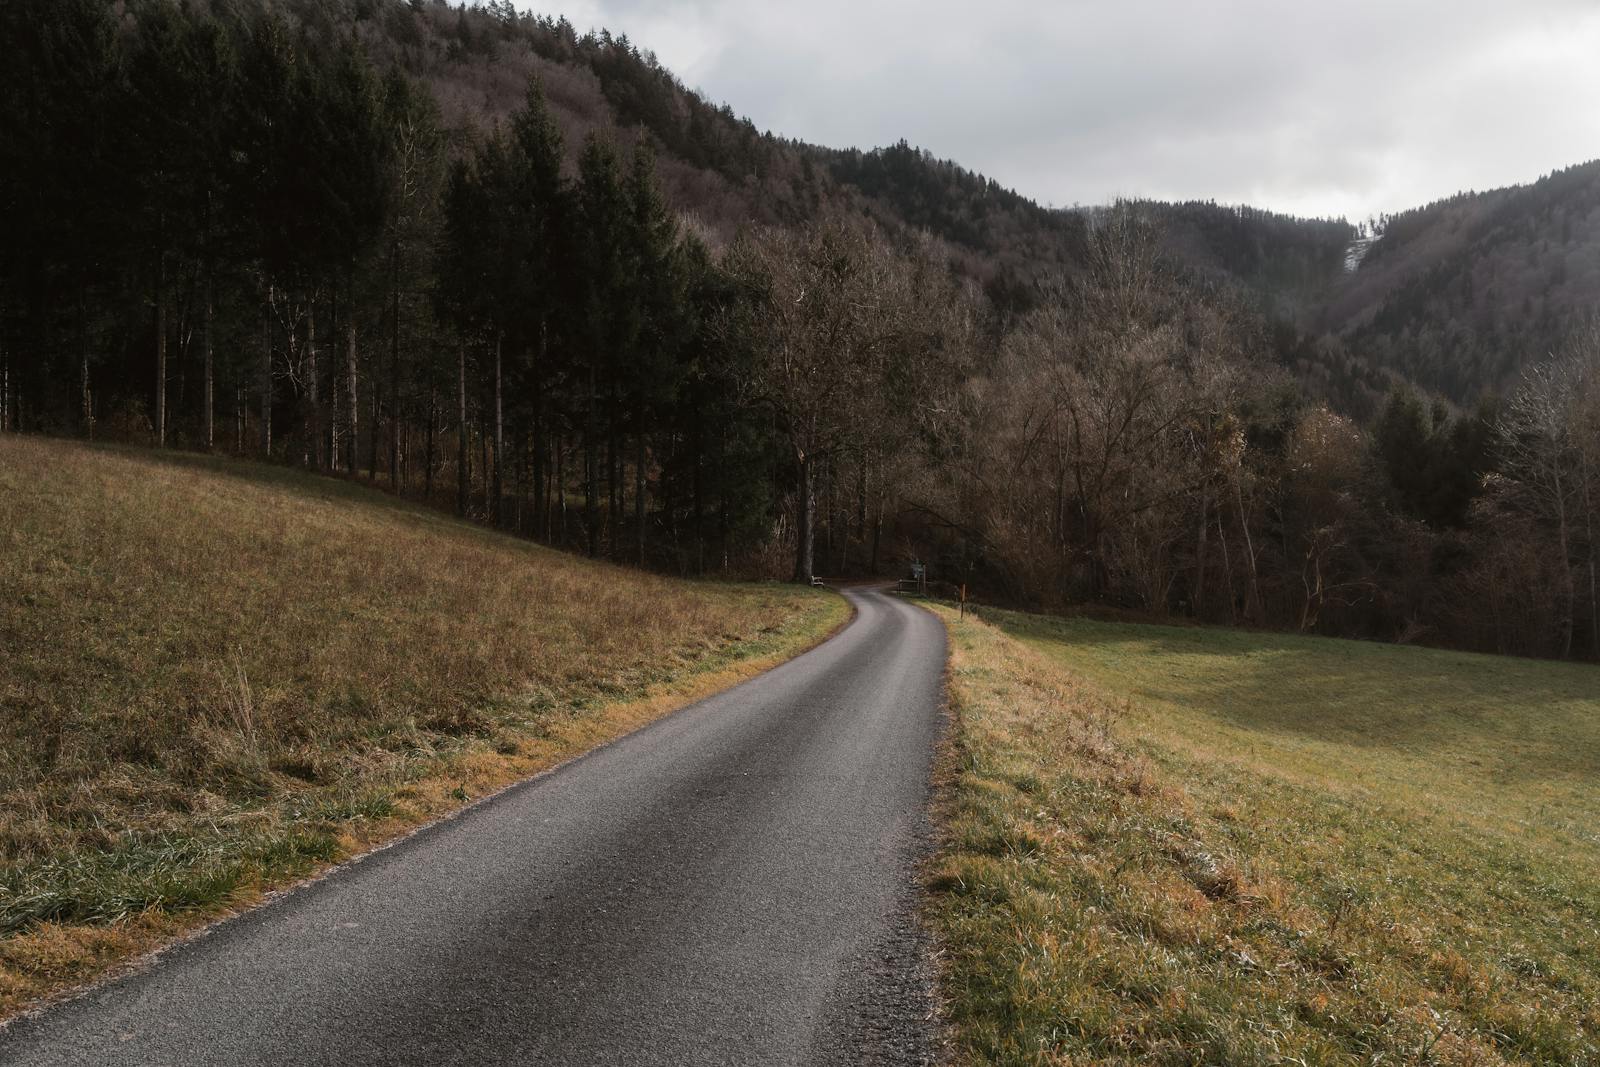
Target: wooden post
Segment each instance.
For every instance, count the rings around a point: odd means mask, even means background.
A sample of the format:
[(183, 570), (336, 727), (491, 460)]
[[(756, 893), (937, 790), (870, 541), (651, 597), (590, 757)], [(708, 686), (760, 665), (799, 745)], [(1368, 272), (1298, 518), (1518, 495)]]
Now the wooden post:
[(965, 606), (967, 598), (966, 589), (966, 583), (960, 585), (960, 618), (964, 620), (965, 610)]

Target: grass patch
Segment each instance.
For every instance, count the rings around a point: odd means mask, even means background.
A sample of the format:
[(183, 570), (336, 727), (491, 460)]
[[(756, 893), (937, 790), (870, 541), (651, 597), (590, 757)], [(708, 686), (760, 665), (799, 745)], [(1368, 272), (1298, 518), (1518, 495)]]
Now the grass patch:
[(948, 955), (944, 986), (962, 1058), (968, 1062), (1239, 1064), (1595, 1064), (1600, 1055), (1600, 673), (1595, 668), (1320, 639), (1037, 617), (989, 611), (960, 623), (940, 608), (952, 631), (952, 695), (960, 717), (960, 775), (949, 796), (948, 837), (935, 877), (935, 917)]
[(785, 586), (676, 581), (572, 557), (463, 523), (343, 481), (247, 463), (0, 436), (0, 821), (0, 1017), (188, 927), (634, 727), (814, 644), (848, 616), (842, 598)]

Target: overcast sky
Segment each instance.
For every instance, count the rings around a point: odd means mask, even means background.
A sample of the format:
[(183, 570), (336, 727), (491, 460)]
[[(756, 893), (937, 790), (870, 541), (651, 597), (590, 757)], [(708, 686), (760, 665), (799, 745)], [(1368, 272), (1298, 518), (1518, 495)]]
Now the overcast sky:
[(1113, 0), (985, 0), (979, 3), (891, 0), (574, 0), (559, 10), (581, 30), (605, 26), (650, 49), (689, 86), (780, 134), (832, 146), (874, 147), (904, 138), (1050, 204), (1101, 203), (1118, 196), (1217, 199), (1312, 215), (1344, 215), (1354, 220), (1454, 193), (1532, 180), (1546, 171), (1600, 156), (1600, 0)]

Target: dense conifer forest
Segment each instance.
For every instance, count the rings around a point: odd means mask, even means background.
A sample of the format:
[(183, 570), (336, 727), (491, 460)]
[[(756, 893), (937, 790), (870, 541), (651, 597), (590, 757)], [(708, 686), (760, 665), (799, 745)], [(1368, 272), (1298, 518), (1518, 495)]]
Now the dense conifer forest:
[(1526, 187), (1455, 199), (1357, 226), (1200, 202), (1051, 210), (903, 142), (875, 150), (821, 148), (783, 139), (688, 90), (636, 43), (512, 9), (428, 0), (19, 0), (0, 9), (0, 212), (0, 429), (239, 454), (356, 478), (567, 549), (685, 574), (838, 575), (892, 574), (914, 558), (984, 597), (1051, 607), (1088, 604), (1208, 621), (1539, 655), (1600, 657), (1600, 337), (1592, 319), (1600, 269), (1600, 168), (1579, 166)]

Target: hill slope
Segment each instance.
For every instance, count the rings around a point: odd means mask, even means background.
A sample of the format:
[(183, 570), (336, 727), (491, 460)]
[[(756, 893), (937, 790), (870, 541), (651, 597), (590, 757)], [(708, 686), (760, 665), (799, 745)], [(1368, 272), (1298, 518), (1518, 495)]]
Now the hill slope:
[(1384, 219), (1381, 234), (1357, 269), (1335, 288), (1317, 325), (1341, 335), (1351, 350), (1373, 365), (1389, 369), (1460, 403), (1471, 404), (1481, 392), (1513, 386), (1524, 367), (1557, 351), (1578, 323), (1600, 310), (1600, 160), (1558, 171), (1528, 185), (1459, 196)]
[(1040, 276), (1069, 268), (1082, 253), (1083, 225), (1076, 216), (1047, 209), (955, 163), (936, 159), (904, 143), (866, 151), (809, 145), (758, 129), (726, 104), (715, 104), (683, 86), (646, 48), (609, 32), (581, 33), (562, 17), (509, 16), (504, 8), (409, 4), (396, 0), (330, 5), (284, 0), (278, 5), (326, 34), (355, 29), (377, 61), (396, 63), (429, 86), (458, 145), (503, 122), (523, 103), (528, 77), (538, 77), (565, 138), (568, 167), (575, 170), (585, 136), (596, 131), (626, 145), (645, 132), (657, 146), (662, 184), (675, 207), (697, 218), (714, 242), (726, 241), (745, 223), (796, 223), (830, 212), (868, 212), (887, 226), (928, 232), (948, 244), (951, 259), (972, 277), (1016, 295)]
[(846, 615), (840, 599), (786, 587), (679, 582), (565, 556), (343, 483), (266, 466), (4, 437), (0, 439), (0, 590), (0, 982), (0, 1012), (61, 982), (84, 978), (125, 952), (283, 879), (299, 875), (502, 783), (546, 766), (815, 641)]

